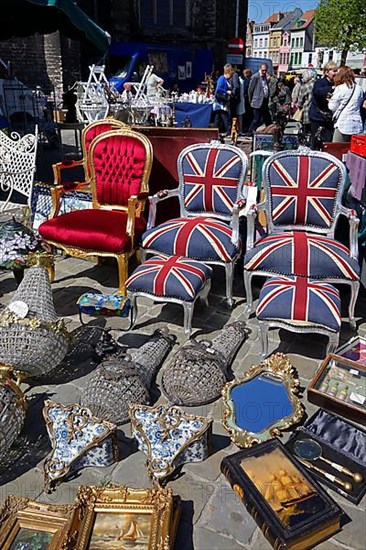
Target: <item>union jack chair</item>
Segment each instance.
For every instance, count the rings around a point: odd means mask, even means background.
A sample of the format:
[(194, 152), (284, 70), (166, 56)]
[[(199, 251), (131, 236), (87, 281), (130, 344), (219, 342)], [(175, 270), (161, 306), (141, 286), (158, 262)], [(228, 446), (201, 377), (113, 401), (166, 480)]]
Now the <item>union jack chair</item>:
[[(304, 277), (334, 283), (348, 284), (351, 291), (349, 306), (349, 316), (351, 327), (355, 328), (354, 310), (359, 288), (359, 278), (360, 270), (358, 262), (357, 231), (359, 221), (354, 211), (346, 208), (341, 203), (342, 194), (346, 177), (346, 171), (343, 163), (333, 156), (326, 153), (302, 148), (296, 151), (285, 151), (274, 154), (265, 161), (263, 168), (263, 182), (265, 194), (265, 200), (251, 209), (247, 217), (248, 221), (247, 251), (244, 260), (244, 279), (249, 313), (252, 309), (253, 301), (251, 284), (253, 276), (291, 276)], [(335, 226), (340, 215), (346, 216), (349, 221), (349, 247), (334, 239)], [(254, 242), (254, 224), (257, 213), (262, 210), (266, 210), (267, 226), (267, 235)]]
[(327, 353), (334, 352), (338, 346), (341, 323), (340, 302), (339, 291), (332, 285), (317, 280), (300, 277), (293, 276), (289, 277), (268, 278), (264, 284), (260, 292), (256, 313), (260, 328), (262, 347), (262, 354), (265, 358), (268, 354), (268, 332), (270, 328), (281, 328), (298, 333), (316, 332), (325, 335), (329, 338)]
[(183, 306), (184, 312), (184, 331), (189, 336), (192, 330), (192, 320), (195, 303), (199, 297), (208, 307), (208, 296), (211, 286), (211, 280), (212, 268), (195, 260), (179, 256), (154, 255), (139, 265), (128, 279), (126, 285), (127, 297), (131, 300), (132, 314), (132, 325), (136, 323), (137, 313), (137, 298), (143, 296), (152, 298), (158, 302), (166, 302), (177, 303)]
[[(240, 256), (242, 247), (239, 231), (239, 215), (244, 204), (243, 195), (245, 178), (247, 173), (248, 161), (246, 154), (237, 147), (215, 141), (208, 144), (197, 144), (191, 145), (182, 150), (177, 159), (177, 168), (179, 184), (177, 189), (161, 191), (149, 198), (150, 204), (148, 230), (143, 234), (141, 244), (142, 256), (143, 260), (147, 253), (157, 253), (169, 256), (177, 255), (191, 258), (212, 265), (222, 265), (226, 270), (226, 295), (229, 306), (233, 304), (232, 290), (235, 264)], [(169, 220), (155, 227), (157, 203), (174, 196), (178, 197), (180, 206), (180, 217)]]
[[(51, 190), (52, 204), (51, 217), (56, 217), (59, 213), (61, 205), (61, 198), (65, 193), (80, 190), (86, 190), (90, 189), (91, 175), (90, 167), (88, 161), (88, 155), (93, 139), (104, 132), (126, 128), (125, 124), (111, 117), (98, 120), (87, 125), (83, 128), (81, 136), (82, 158), (78, 160), (67, 159), (52, 165), (54, 180), (54, 184)], [(74, 181), (74, 178), (78, 175), (78, 171), (81, 171), (82, 181)]]
[(144, 208), (148, 193), (148, 184), (152, 163), (152, 147), (150, 141), (142, 134), (126, 129), (103, 132), (93, 140), (88, 154), (91, 176), (92, 207), (59, 215), (44, 222), (39, 227), (39, 233), (44, 240), (55, 247), (63, 249), (67, 254), (81, 258), (100, 257), (112, 257), (117, 260), (119, 279), (119, 293), (125, 294), (125, 282), (128, 276), (128, 260), (135, 253), (142, 234), (146, 228), (146, 222), (143, 216)]

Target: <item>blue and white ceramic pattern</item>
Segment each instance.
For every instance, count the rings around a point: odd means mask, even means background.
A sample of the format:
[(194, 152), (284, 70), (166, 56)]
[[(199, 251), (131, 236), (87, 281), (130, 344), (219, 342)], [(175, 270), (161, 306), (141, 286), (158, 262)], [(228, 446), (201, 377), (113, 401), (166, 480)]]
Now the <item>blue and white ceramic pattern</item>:
[(118, 458), (116, 442), (116, 425), (100, 420), (92, 415), (90, 410), (77, 404), (65, 405), (47, 400), (43, 412), (49, 437), (52, 445), (52, 454), (46, 461), (44, 466), (45, 478), (45, 484), (48, 488), (72, 471), (76, 471), (86, 466), (109, 466)]
[(211, 432), (212, 420), (207, 418), (186, 414), (181, 407), (161, 405), (153, 407), (135, 404), (130, 406), (130, 416), (133, 434), (138, 443), (139, 449), (148, 455), (147, 466), (150, 476), (157, 478), (163, 478), (169, 475), (179, 466), (184, 463), (201, 461), (208, 457), (209, 436)]

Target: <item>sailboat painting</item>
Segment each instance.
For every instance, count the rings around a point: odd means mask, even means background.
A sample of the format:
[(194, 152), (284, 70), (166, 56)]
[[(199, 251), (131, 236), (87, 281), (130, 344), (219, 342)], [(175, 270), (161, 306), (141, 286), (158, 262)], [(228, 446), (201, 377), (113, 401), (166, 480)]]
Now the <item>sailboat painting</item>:
[(105, 513), (99, 511), (96, 515), (89, 547), (90, 550), (148, 550), (149, 546), (149, 535), (151, 527), (152, 516), (151, 514), (116, 512), (109, 511)]

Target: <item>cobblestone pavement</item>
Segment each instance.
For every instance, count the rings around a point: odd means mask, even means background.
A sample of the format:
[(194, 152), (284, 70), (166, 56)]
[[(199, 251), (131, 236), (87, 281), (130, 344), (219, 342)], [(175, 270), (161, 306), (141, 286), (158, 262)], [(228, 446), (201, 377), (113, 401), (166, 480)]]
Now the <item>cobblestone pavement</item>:
[[(113, 262), (106, 262), (99, 266), (92, 262), (59, 256), (56, 263), (56, 279), (52, 286), (57, 314), (70, 320), (68, 328), (77, 334), (76, 347), (50, 377), (40, 380), (28, 381), (21, 386), (28, 399), (29, 407), (25, 428), (0, 467), (0, 503), (10, 494), (20, 495), (41, 501), (56, 503), (72, 503), (79, 485), (84, 484), (98, 485), (110, 482), (136, 487), (151, 486), (145, 467), (145, 455), (137, 450), (132, 441), (129, 423), (118, 427), (121, 461), (106, 468), (86, 468), (48, 494), (43, 489), (43, 461), (51, 449), (41, 414), (44, 400), (50, 398), (65, 404), (79, 401), (82, 390), (96, 365), (91, 358), (91, 342), (94, 331), (81, 331), (75, 301), (85, 291), (115, 292), (117, 285), (117, 269)], [(180, 550), (239, 550), (243, 548), (258, 550), (270, 548), (256, 524), (220, 472), (220, 464), (223, 457), (239, 450), (231, 442), (221, 423), (222, 406), (219, 400), (210, 405), (185, 409), (189, 412), (213, 417), (213, 452), (205, 462), (184, 465), (179, 475), (167, 484), (183, 499), (183, 509), (175, 549)], [(123, 319), (107, 319), (107, 325), (113, 328), (113, 334), (122, 343), (134, 348), (139, 347), (156, 328), (166, 327), (177, 336), (178, 345), (185, 341), (183, 330), (183, 309), (175, 304), (163, 305), (142, 298), (137, 324), (133, 330), (123, 333), (117, 331), (127, 322)], [(303, 335), (274, 330), (270, 334), (270, 350), (286, 352), (300, 377), (303, 400), (308, 415), (314, 414), (316, 408), (306, 400), (306, 387), (324, 355), (326, 339), (319, 335)], [(224, 274), (220, 268), (215, 268), (209, 308), (197, 304), (193, 320), (194, 333), (199, 339), (206, 337), (211, 338), (229, 321), (243, 319), (245, 304), (242, 277), (238, 267), (235, 276), (235, 306), (231, 311), (227, 309), (223, 298)], [(357, 507), (330, 490), (332, 496), (341, 506), (350, 520), (339, 533), (317, 547), (324, 550), (345, 549), (365, 549), (365, 497)], [(249, 366), (260, 363), (260, 346), (257, 321), (252, 317), (248, 322), (250, 336), (240, 349), (231, 368), (236, 376), (244, 373)], [(0, 302), (7, 305), (17, 286), (11, 273), (3, 271), (0, 275)], [(359, 334), (365, 335), (365, 292), (362, 292), (356, 308)], [(342, 324), (341, 341), (346, 341), (352, 336), (346, 320)], [(347, 295), (343, 295), (343, 304), (347, 304)], [(161, 394), (156, 402), (165, 401)], [(281, 438), (286, 442), (289, 432)], [(159, 389), (160, 378), (158, 374), (157, 385)]]

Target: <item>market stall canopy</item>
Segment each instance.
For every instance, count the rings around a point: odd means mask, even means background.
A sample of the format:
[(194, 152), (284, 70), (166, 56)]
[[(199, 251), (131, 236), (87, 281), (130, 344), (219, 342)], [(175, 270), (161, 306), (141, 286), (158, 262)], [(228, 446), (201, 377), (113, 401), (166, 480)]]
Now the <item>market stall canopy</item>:
[(91, 19), (71, 0), (1, 0), (0, 40), (4, 40), (18, 36), (30, 36), (36, 33), (47, 34), (58, 31), (69, 38), (91, 44), (102, 54), (106, 53), (109, 46), (110, 38), (109, 34), (101, 28)]

